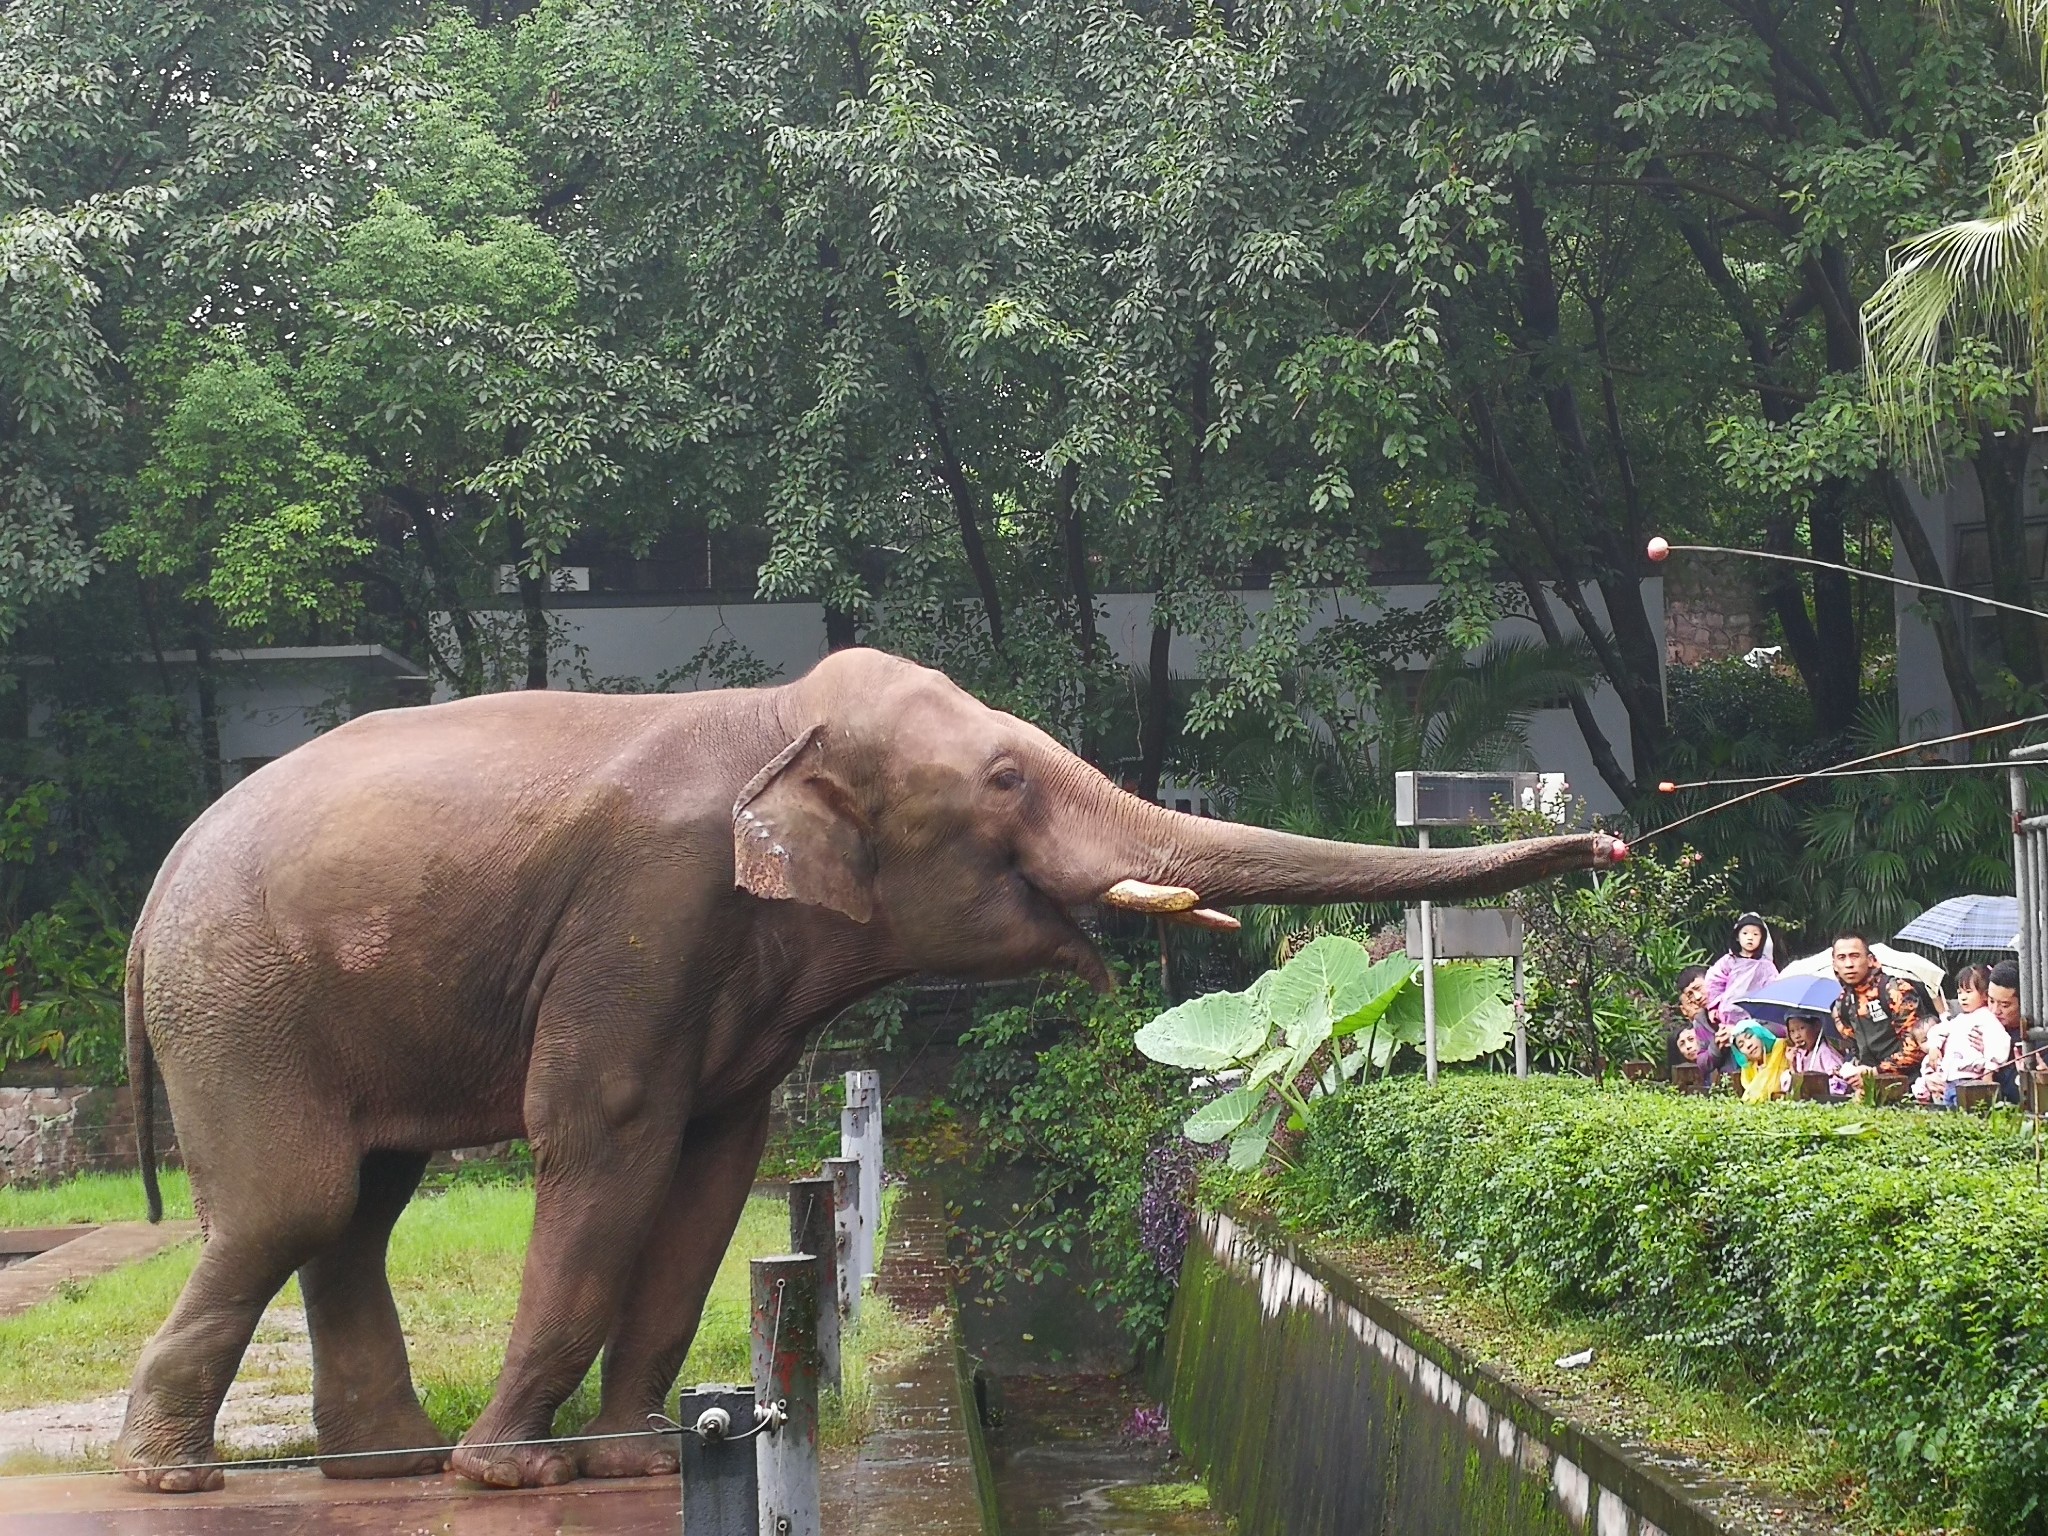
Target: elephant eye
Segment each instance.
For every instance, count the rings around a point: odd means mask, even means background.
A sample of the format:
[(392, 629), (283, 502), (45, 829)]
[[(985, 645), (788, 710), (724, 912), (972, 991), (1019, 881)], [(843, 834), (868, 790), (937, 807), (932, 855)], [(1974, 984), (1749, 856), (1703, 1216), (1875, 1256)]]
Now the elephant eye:
[(996, 771), (989, 781), (992, 787), (1000, 791), (1011, 792), (1023, 787), (1025, 780), (1021, 772), (1013, 766), (1004, 766)]

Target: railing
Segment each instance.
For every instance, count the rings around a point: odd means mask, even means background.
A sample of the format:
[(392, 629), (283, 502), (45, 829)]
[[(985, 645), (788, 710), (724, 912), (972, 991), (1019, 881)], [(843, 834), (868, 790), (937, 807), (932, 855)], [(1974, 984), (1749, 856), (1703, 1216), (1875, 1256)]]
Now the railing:
[(819, 1404), (822, 1387), (840, 1385), (843, 1335), (857, 1317), (865, 1284), (875, 1271), (882, 1174), (881, 1101), (878, 1073), (847, 1072), (840, 1157), (825, 1160), (822, 1173), (789, 1182), (790, 1253), (750, 1262), (752, 1386), (707, 1384), (681, 1394), (676, 1426), (681, 1432), (680, 1480), (683, 1536), (822, 1536), (818, 1463)]

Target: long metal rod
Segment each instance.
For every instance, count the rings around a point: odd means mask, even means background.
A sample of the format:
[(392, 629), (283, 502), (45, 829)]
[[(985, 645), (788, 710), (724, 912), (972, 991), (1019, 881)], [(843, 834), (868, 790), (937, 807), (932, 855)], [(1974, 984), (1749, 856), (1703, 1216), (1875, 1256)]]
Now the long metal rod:
[[(1950, 763), (1907, 764), (1873, 768), (1817, 770), (1810, 778), (1860, 777), (1915, 773), (1998, 770), (2011, 766), (2003, 760)], [(1668, 780), (1658, 785), (1661, 794), (1678, 794), (1704, 789), (1777, 782), (1778, 775), (1753, 775), (1674, 783)]]
[(1648, 830), (1647, 835), (1662, 836), (1700, 818), (1776, 791), (1905, 753), (1984, 737), (2048, 722), (2048, 712), (2014, 721), (1916, 742), (1866, 755), (1802, 774), (1788, 776)]
[[(1438, 1073), (1433, 918), (1432, 903), (1425, 898), (1419, 904), (1422, 952), (1421, 956), (1425, 1034), (1425, 1058), (1426, 1082), (1436, 1084)], [(1430, 845), (1429, 827), (1417, 828), (1417, 849), (1427, 850)]]
[(2048, 619), (2048, 613), (2025, 606), (1984, 597), (1969, 592), (1815, 558), (1768, 551), (1746, 550), (1718, 546), (1652, 541), (1650, 557), (1653, 561), (1662, 559), (1663, 555), (1657, 552), (1659, 545), (1665, 552), (1699, 552), (1759, 559), (1845, 573), (1860, 578), (1879, 581), (1899, 587), (1943, 594), (1988, 607), (2006, 610), (2041, 619)]

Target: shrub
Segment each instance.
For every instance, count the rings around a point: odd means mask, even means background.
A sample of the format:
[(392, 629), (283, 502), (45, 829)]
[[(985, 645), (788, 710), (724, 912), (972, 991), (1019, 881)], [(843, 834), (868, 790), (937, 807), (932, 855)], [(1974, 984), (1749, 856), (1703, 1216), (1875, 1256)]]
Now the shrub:
[(1454, 1076), (1433, 1091), (1411, 1079), (1379, 1081), (1316, 1104), (1298, 1166), (1278, 1195), (1292, 1221), (1412, 1230), (1510, 1295), (1552, 1309), (1602, 1314), (1641, 1328), (1682, 1373), (1750, 1386), (1759, 1407), (1786, 1422), (1821, 1430), (1868, 1472), (1881, 1503), (1939, 1517), (1962, 1511), (1983, 1533), (2048, 1532), (2048, 1290), (2040, 1278), (2048, 1241), (2048, 1195), (2034, 1185), (2030, 1144), (2011, 1121), (1796, 1104), (1761, 1107), (1575, 1082)]

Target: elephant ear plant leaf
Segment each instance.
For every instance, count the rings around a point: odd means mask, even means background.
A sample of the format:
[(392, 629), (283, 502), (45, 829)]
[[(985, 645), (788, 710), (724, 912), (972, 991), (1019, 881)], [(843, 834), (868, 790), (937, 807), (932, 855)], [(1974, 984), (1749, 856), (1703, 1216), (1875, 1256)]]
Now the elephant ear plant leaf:
[[(1247, 1170), (1262, 1162), (1282, 1121), (1297, 1129), (1304, 1123), (1309, 1101), (1358, 1076), (1368, 1063), (1384, 1071), (1402, 1045), (1422, 1046), (1423, 1022), (1417, 966), (1401, 951), (1374, 963), (1358, 940), (1330, 934), (1311, 942), (1277, 970), (1267, 972), (1243, 992), (1206, 994), (1161, 1013), (1138, 1031), (1134, 1041), (1141, 1053), (1164, 1064), (1200, 1070), (1227, 1090), (1195, 1109), (1182, 1128), (1187, 1139), (1204, 1145), (1228, 1141), (1227, 1163), (1232, 1169)], [(1500, 1048), (1512, 1025), (1504, 974), (1498, 966), (1458, 964), (1439, 967), (1437, 979), (1439, 1057), (1448, 1062), (1471, 1060)], [(1363, 1043), (1352, 1049), (1344, 1043), (1363, 1035)]]

